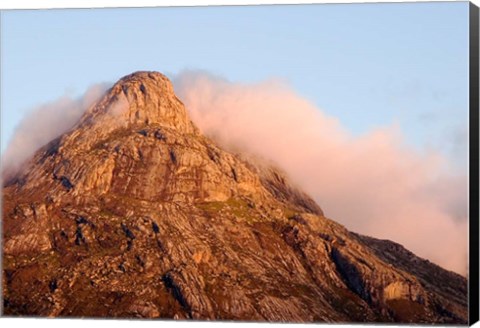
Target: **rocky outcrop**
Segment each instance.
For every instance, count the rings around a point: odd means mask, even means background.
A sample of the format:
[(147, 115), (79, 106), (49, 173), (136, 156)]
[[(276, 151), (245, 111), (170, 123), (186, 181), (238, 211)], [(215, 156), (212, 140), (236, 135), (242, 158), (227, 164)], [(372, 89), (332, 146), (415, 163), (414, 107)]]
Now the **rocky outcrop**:
[(3, 187), (3, 267), (4, 315), (121, 317), (296, 322), (372, 322), (467, 323), (466, 280), (416, 257), (396, 244), (354, 234), (325, 216), (321, 208), (307, 195), (294, 186), (284, 173), (261, 160), (225, 151), (200, 133), (190, 120), (182, 103), (177, 99), (167, 78), (155, 72), (138, 72), (118, 81), (97, 104), (87, 111), (73, 130), (40, 149), (21, 172)]

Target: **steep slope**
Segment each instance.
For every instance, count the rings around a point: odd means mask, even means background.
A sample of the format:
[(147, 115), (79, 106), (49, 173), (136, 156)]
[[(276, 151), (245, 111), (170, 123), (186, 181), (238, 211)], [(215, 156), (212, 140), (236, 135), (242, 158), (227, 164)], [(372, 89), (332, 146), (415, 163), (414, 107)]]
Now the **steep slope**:
[[(200, 133), (190, 120), (182, 103), (177, 99), (167, 78), (156, 72), (139, 72), (125, 77), (115, 84), (102, 100), (88, 110), (74, 129), (39, 150), (22, 171), (6, 182), (3, 191), (3, 267), (4, 315), (176, 318), (271, 321), (323, 322), (376, 321), (467, 323), (466, 279), (424, 261), (419, 266), (410, 261), (410, 253), (390, 243), (354, 234), (327, 218), (315, 202), (293, 186), (282, 172), (262, 161), (226, 152)], [(444, 284), (456, 291), (451, 296)], [(432, 275), (441, 280), (432, 281)]]

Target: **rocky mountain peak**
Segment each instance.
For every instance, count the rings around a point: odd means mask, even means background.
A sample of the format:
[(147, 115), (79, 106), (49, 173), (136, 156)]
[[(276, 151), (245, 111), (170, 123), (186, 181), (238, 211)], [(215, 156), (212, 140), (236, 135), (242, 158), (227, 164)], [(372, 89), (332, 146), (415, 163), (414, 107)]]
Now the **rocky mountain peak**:
[(137, 72), (122, 78), (94, 105), (88, 110), (74, 128), (37, 151), (24, 170), (3, 187), (2, 203), (3, 237), (3, 310), (6, 315), (93, 317), (129, 317), (294, 322), (379, 322), (450, 323), (467, 323), (467, 280), (417, 257), (396, 244), (355, 234), (326, 217), (320, 207), (306, 194), (294, 187), (287, 176), (267, 162), (226, 151), (201, 134), (190, 120), (182, 103), (175, 95), (170, 81), (161, 73)]
[[(155, 85), (156, 92), (159, 91), (166, 94), (174, 95), (173, 86), (170, 80), (164, 75), (158, 72), (154, 71), (138, 71), (133, 73), (132, 73), (125, 76), (115, 83), (115, 86), (138, 86), (142, 84), (150, 84), (150, 86)], [(146, 93), (146, 90), (141, 91)]]
[(124, 128), (133, 128), (142, 126), (157, 125), (174, 129), (179, 133), (198, 134), (198, 130), (191, 121), (183, 104), (175, 95), (171, 81), (163, 74), (156, 72), (139, 71), (121, 78), (98, 102), (88, 109), (81, 119), (76, 130), (72, 135), (75, 140), (77, 136), (82, 136), (82, 143), (89, 145), (88, 139), (98, 140), (116, 130)]

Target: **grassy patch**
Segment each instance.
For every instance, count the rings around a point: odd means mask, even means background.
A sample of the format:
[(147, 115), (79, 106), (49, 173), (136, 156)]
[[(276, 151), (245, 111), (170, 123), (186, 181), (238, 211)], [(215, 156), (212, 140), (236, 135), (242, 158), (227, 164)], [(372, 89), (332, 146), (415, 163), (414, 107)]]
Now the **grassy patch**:
[(221, 211), (225, 206), (225, 202), (221, 202), (215, 201), (213, 202), (207, 202), (196, 204), (197, 207), (202, 210), (211, 214), (215, 214)]
[(211, 216), (218, 216), (219, 213), (236, 217), (238, 219), (243, 220), (250, 224), (260, 221), (260, 216), (258, 212), (253, 208), (248, 205), (247, 201), (241, 199), (235, 198), (231, 198), (223, 202), (216, 201), (200, 203), (195, 206), (200, 209), (206, 213)]

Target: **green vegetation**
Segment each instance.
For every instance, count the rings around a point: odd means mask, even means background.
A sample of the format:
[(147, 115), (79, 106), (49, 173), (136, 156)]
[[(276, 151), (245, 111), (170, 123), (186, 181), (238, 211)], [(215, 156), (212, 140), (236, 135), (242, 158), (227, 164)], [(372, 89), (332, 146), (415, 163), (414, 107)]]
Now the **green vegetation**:
[(225, 204), (225, 202), (214, 201), (212, 202), (207, 202), (196, 204), (196, 206), (200, 209), (201, 209), (210, 214), (215, 214), (219, 212), (224, 208)]
[(217, 217), (219, 213), (228, 215), (229, 214), (234, 216), (238, 219), (243, 220), (250, 224), (261, 221), (259, 213), (253, 208), (248, 205), (247, 201), (241, 199), (235, 198), (231, 198), (223, 202), (218, 201), (206, 202), (196, 204), (197, 208), (201, 209), (208, 215), (212, 216), (216, 215)]

